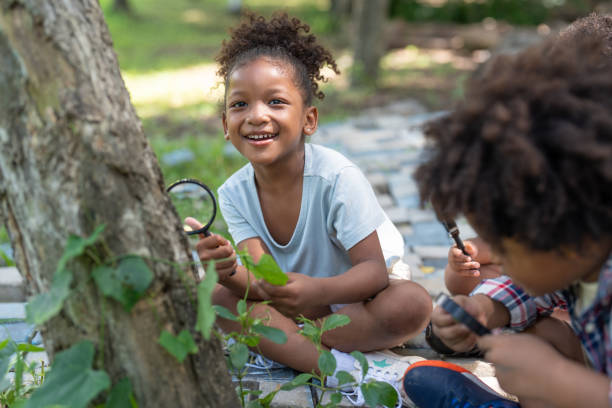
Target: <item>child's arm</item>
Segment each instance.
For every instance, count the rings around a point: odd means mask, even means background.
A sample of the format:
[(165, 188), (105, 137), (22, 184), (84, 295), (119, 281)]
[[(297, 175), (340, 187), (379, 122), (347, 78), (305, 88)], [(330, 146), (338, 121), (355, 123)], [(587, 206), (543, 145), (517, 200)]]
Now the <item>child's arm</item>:
[(484, 336), (478, 342), (479, 348), (485, 352), (485, 359), (495, 365), (496, 371), (496, 376), (504, 390), (519, 397), (523, 406), (528, 406), (528, 402), (537, 402), (556, 407), (609, 407), (608, 395), (610, 390), (610, 379), (605, 376), (563, 356), (548, 343), (535, 336), (527, 334), (511, 334), (505, 335)]
[(314, 308), (336, 304), (356, 303), (368, 299), (387, 286), (388, 282), (388, 276), (376, 230), (359, 242), (348, 251), (353, 267), (341, 275), (325, 278), (314, 278), (298, 273), (289, 273), (289, 282), (284, 286), (276, 286), (263, 282), (258, 282), (259, 287), (265, 292), (277, 310), (288, 316), (296, 316)]
[[(561, 294), (557, 292), (535, 298), (531, 297), (519, 287), (513, 284), (512, 280), (505, 275), (498, 278), (485, 280), (474, 290), (471, 296), (454, 296), (454, 300), (487, 327), (491, 329), (499, 327), (510, 327), (516, 330), (523, 330), (532, 325), (538, 317), (550, 315), (555, 307), (559, 306), (564, 307), (566, 303)], [(431, 322), (434, 334), (441, 339), (444, 344), (456, 351), (468, 351), (475, 345), (477, 337), (464, 326), (455, 322), (453, 318), (441, 308), (437, 307), (433, 310)]]

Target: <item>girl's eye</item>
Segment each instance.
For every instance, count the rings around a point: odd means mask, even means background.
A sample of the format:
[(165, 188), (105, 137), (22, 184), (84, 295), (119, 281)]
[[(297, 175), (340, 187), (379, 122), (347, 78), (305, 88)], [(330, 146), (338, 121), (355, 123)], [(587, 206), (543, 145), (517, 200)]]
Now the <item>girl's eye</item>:
[(237, 108), (246, 106), (246, 103), (242, 101), (238, 101), (230, 104), (230, 108)]
[(280, 104), (284, 103), (284, 102), (278, 99), (272, 99), (269, 103), (273, 105)]

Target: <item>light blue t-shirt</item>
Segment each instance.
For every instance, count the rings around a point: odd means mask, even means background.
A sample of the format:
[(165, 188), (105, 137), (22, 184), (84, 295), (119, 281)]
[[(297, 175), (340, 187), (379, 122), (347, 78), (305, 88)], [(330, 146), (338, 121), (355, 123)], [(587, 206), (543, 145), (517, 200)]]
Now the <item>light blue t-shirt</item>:
[(347, 251), (377, 229), (386, 260), (394, 256), (402, 258), (404, 244), (401, 235), (390, 221), (380, 206), (369, 182), (357, 167), (340, 153), (320, 145), (306, 144), (302, 199), (298, 221), (290, 241), (285, 245), (278, 244), (270, 234), (264, 221), (256, 188), (253, 167), (249, 163), (232, 175), (218, 190), (221, 210), (233, 239), (236, 244), (248, 238), (259, 237), (263, 240), (281, 269), (286, 272), (298, 272), (314, 277), (328, 277), (341, 274), (353, 267)]

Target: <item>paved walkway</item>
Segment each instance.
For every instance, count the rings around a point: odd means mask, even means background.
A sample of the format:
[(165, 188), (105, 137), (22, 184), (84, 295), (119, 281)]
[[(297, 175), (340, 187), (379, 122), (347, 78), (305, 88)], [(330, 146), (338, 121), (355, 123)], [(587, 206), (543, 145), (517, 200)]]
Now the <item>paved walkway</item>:
[[(338, 150), (358, 165), (366, 175), (374, 188), (380, 203), (405, 238), (406, 246), (404, 261), (410, 266), (413, 279), (427, 289), (432, 297), (445, 290), (443, 279), (443, 269), (446, 263), (448, 249), (452, 242), (431, 210), (419, 208), (418, 192), (412, 175), (421, 158), (425, 142), (421, 128), (423, 123), (440, 113), (428, 113), (417, 101), (407, 100), (384, 107), (367, 110), (360, 115), (341, 122), (322, 125), (310, 142), (324, 145)], [(291, 379), (296, 373), (289, 369), (279, 369), (268, 372), (252, 372), (245, 378), (247, 387), (269, 392)], [(318, 394), (314, 388), (305, 386), (290, 392), (280, 392), (274, 400), (272, 407), (315, 407), (318, 400)], [(0, 302), (23, 302), (23, 292), (15, 269), (1, 268), (0, 273)], [(474, 372), (494, 388), (498, 387), (493, 368), (487, 363), (473, 359), (458, 359), (453, 361)], [(415, 355), (431, 359), (441, 358), (429, 348), (422, 335), (394, 351), (399, 355)], [(20, 337), (22, 328), (17, 322), (8, 319), (20, 317), (1, 314), (18, 313), (19, 305), (14, 303), (0, 308), (0, 323)], [(473, 236), (474, 232), (464, 220), (458, 220), (458, 225), (464, 239)], [(345, 399), (339, 407), (351, 407), (350, 402)], [(0, 329), (0, 341), (6, 332)], [(228, 147), (227, 154), (232, 154)]]

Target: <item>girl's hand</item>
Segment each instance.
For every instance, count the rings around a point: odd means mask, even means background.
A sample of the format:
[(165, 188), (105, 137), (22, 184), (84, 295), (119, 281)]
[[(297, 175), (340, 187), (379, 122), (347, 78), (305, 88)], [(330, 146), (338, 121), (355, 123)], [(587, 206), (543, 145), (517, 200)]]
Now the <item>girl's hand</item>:
[(496, 376), (502, 388), (506, 391), (522, 399), (554, 402), (554, 386), (563, 383), (555, 380), (555, 375), (569, 375), (563, 367), (566, 360), (553, 346), (532, 334), (522, 334), (504, 334), (483, 336), (478, 341), (478, 346), (485, 354), (485, 359), (495, 365)]
[[(220, 283), (229, 276), (237, 267), (237, 260), (235, 251), (231, 244), (228, 240), (217, 234), (211, 234), (208, 237), (203, 234), (199, 234), (200, 239), (196, 244), (196, 250), (201, 261), (205, 263), (212, 260), (215, 261), (215, 269), (219, 276)], [(187, 217), (184, 222), (195, 230), (203, 226), (200, 222), (193, 218)]]
[(270, 300), (272, 306), (284, 315), (292, 318), (304, 313), (307, 310), (319, 304), (315, 301), (319, 296), (316, 279), (299, 273), (288, 272), (289, 279), (286, 285), (281, 286), (273, 285), (262, 280), (257, 281), (254, 285), (260, 292), (265, 300)]
[[(439, 305), (433, 310), (431, 318), (433, 333), (442, 340), (445, 345), (456, 351), (468, 351), (472, 349), (476, 343), (478, 337), (464, 325), (458, 322)], [(465, 309), (470, 314), (485, 325), (484, 312), (480, 305), (474, 298), (461, 295), (453, 296), (454, 301)]]
[(480, 263), (476, 261), (478, 254), (478, 248), (469, 239), (463, 242), (466, 250), (470, 256), (465, 255), (462, 251), (455, 246), (451, 247), (448, 254), (448, 264), (447, 269), (451, 272), (457, 275), (469, 277), (480, 276)]

